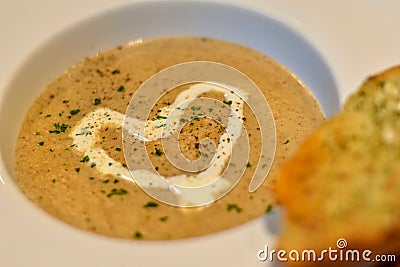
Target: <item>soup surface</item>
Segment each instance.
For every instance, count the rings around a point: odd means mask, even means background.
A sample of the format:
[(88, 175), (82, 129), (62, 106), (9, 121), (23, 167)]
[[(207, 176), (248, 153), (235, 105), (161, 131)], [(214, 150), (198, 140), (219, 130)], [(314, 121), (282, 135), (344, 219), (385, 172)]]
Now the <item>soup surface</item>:
[[(30, 107), (22, 124), (16, 147), (16, 180), (23, 192), (36, 204), (55, 217), (80, 228), (114, 237), (157, 240), (185, 238), (213, 233), (239, 225), (269, 212), (275, 204), (274, 193), (274, 180), (281, 164), (297, 147), (302, 140), (323, 121), (323, 113), (315, 98), (291, 73), (277, 62), (258, 52), (243, 46), (219, 40), (193, 37), (174, 37), (137, 42), (101, 52), (76, 64), (47, 86)], [(173, 65), (190, 61), (213, 61), (231, 66), (244, 73), (256, 83), (268, 101), (274, 117), (276, 129), (276, 148), (274, 161), (267, 178), (257, 191), (250, 193), (248, 187), (260, 156), (261, 139), (259, 126), (250, 106), (244, 104), (242, 117), (250, 142), (250, 156), (242, 179), (227, 195), (208, 206), (185, 208), (168, 205), (156, 200), (147, 194), (131, 179), (126, 179), (129, 174), (125, 160), (122, 141), (122, 124), (124, 115), (132, 97), (142, 83), (159, 71)], [(198, 118), (182, 128), (178, 139), (179, 147), (186, 158), (193, 160), (200, 157), (199, 144), (202, 139), (210, 138), (217, 146), (224, 129), (217, 121), (204, 118)], [(164, 153), (160, 138), (146, 143), (146, 150), (156, 170), (165, 178), (187, 173), (170, 163)], [(165, 118), (158, 112), (173, 102), (181, 92), (194, 89), (195, 84), (178, 87), (159, 99), (150, 114), (149, 122)], [(210, 89), (203, 92), (200, 96), (224, 101), (224, 93)], [(95, 157), (92, 151), (100, 151), (102, 156)]]

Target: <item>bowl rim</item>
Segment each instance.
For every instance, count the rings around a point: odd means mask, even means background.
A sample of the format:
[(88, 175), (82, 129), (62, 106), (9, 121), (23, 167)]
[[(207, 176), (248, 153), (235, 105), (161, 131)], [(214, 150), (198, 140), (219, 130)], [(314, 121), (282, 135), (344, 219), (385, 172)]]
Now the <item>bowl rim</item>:
[[(177, 0), (167, 1), (160, 1), (152, 0), (150, 1), (141, 1), (129, 3), (111, 8), (84, 19), (78, 21), (70, 25), (42, 41), (34, 50), (30, 52), (28, 56), (22, 60), (16, 68), (12, 72), (11, 78), (5, 84), (4, 90), (1, 90), (0, 95), (0, 111), (3, 109), (6, 95), (12, 88), (15, 79), (18, 79), (18, 75), (27, 63), (34, 59), (36, 54), (46, 46), (50, 44), (55, 40), (61, 37), (67, 32), (73, 31), (77, 27), (83, 23), (89, 23), (112, 13), (117, 13), (127, 7), (138, 6), (136, 5), (147, 6), (168, 4), (201, 5), (208, 6), (210, 5), (222, 7), (226, 7), (243, 10), (252, 14), (256, 14), (273, 21), (291, 32), (289, 33), (294, 34), (313, 49), (329, 70), (328, 65), (317, 49), (302, 35), (296, 31), (289, 25), (271, 15), (256, 9), (236, 3), (216, 2), (209, 0), (203, 1), (199, 0), (191, 1), (181, 1)], [(36, 206), (28, 200), (24, 201), (25, 197), (14, 181), (13, 176), (9, 171), (10, 166), (5, 166), (3, 156), (8, 151), (4, 151), (2, 145), (0, 148), (0, 187), (6, 187), (9, 197), (17, 194), (17, 202), (26, 202), (24, 208), (31, 206), (32, 207)], [(193, 239), (202, 240), (200, 243), (207, 239), (206, 245), (211, 240), (219, 239), (221, 236), (226, 237), (234, 232), (237, 227), (227, 230), (221, 233), (206, 236)], [(257, 220), (257, 222), (249, 222), (239, 227), (242, 229), (246, 228), (250, 225), (257, 225), (257, 227), (265, 227), (263, 219)], [(43, 215), (42, 211), (35, 208), (31, 208), (37, 214)], [(334, 80), (332, 71), (329, 72), (334, 82)], [(69, 232), (77, 232), (81, 236), (81, 231), (71, 231)], [(181, 244), (182, 242), (176, 240), (175, 244)], [(61, 222), (61, 228), (64, 228), (64, 224)], [(59, 220), (52, 220), (58, 224)], [(88, 237), (92, 235), (89, 232), (87, 236)], [(336, 87), (336, 92), (338, 95), (338, 91)], [(14, 182), (13, 186), (9, 185)], [(4, 181), (1, 177), (5, 177)], [(93, 239), (97, 240), (97, 236)], [(53, 216), (48, 215), (49, 218)], [(1, 114), (0, 119), (3, 117)]]

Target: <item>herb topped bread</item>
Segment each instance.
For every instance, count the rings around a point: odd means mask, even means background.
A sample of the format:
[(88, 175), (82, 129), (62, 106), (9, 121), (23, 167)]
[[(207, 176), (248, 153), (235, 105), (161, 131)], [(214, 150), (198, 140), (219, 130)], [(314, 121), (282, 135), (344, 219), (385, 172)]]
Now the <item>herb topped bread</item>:
[(330, 261), (326, 253), (323, 262), (318, 260), (323, 250), (331, 248), (340, 251), (342, 244), (338, 248), (337, 240), (344, 239), (348, 242), (342, 250), (359, 250), (361, 258), (363, 250), (372, 250), (370, 257), (372, 260), (378, 254), (393, 254), (400, 250), (400, 65), (368, 78), (346, 102), (341, 112), (321, 125), (319, 129), (309, 136), (292, 158), (284, 164), (277, 180), (277, 199), (284, 207), (283, 227), (279, 240), (279, 248), (288, 252), (295, 249), (301, 253), (304, 250), (315, 250), (317, 260), (309, 262), (303, 261), (291, 261), (287, 254), (288, 263), (306, 266), (314, 265), (333, 266), (350, 265), (345, 261)]

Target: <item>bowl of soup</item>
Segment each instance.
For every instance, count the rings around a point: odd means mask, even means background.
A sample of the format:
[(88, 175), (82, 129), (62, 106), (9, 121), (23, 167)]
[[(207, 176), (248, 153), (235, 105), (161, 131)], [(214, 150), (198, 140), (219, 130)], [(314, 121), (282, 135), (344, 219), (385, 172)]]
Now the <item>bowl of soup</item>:
[[(280, 165), (306, 136), (339, 108), (339, 99), (334, 79), (324, 60), (312, 44), (295, 31), (272, 16), (238, 5), (197, 1), (162, 1), (134, 3), (112, 9), (81, 21), (62, 30), (37, 48), (19, 67), (3, 91), (0, 108), (0, 121), (8, 129), (0, 133), (1, 169), (2, 185), (6, 193), (2, 199), (30, 224), (30, 240), (38, 240), (39, 247), (52, 246), (60, 251), (66, 249), (75, 256), (61, 264), (71, 267), (79, 256), (88, 262), (96, 256), (95, 262), (108, 262), (113, 257), (128, 264), (142, 263), (146, 260), (150, 265), (187, 264), (195, 259), (199, 265), (220, 263), (240, 266), (241, 253), (248, 254), (252, 246), (248, 243), (273, 242), (274, 233), (270, 228), (279, 222), (274, 211), (277, 204), (274, 199), (274, 180)], [(185, 168), (173, 161), (163, 140), (168, 140), (179, 149)], [(177, 68), (184, 78), (175, 78), (173, 87), (169, 81)], [(194, 170), (192, 163), (204, 158), (207, 164)]]

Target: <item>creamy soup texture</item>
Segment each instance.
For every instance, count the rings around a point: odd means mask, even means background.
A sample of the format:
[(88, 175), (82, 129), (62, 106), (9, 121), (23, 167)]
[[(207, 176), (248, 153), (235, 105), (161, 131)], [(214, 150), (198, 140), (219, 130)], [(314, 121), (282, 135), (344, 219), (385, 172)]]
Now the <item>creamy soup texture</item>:
[[(275, 206), (274, 191), (274, 180), (281, 164), (297, 147), (304, 138), (324, 120), (321, 108), (308, 89), (285, 68), (267, 56), (243, 46), (215, 39), (191, 37), (174, 37), (149, 40), (120, 46), (86, 58), (72, 67), (48, 85), (30, 107), (22, 124), (16, 146), (16, 181), (27, 197), (50, 214), (70, 224), (89, 231), (120, 238), (158, 240), (186, 238), (213, 233), (239, 225), (269, 212)], [(249, 194), (248, 187), (260, 155), (261, 138), (256, 116), (244, 102), (240, 107), (250, 143), (250, 156), (243, 177), (230, 193), (210, 205), (201, 207), (181, 208), (162, 203), (149, 196), (131, 179), (124, 156), (122, 140), (122, 127), (125, 112), (132, 97), (141, 84), (154, 74), (170, 66), (189, 61), (210, 61), (222, 63), (233, 67), (244, 73), (256, 83), (268, 101), (274, 117), (276, 128), (276, 153), (269, 175), (260, 188)], [(201, 117), (184, 125), (179, 135), (179, 147), (186, 158), (194, 160), (200, 157), (199, 144), (202, 139), (210, 138), (217, 147), (225, 130), (217, 121)], [(156, 170), (164, 177), (176, 177), (186, 173), (169, 162), (163, 151), (161, 139), (154, 138), (146, 141), (146, 150)], [(148, 120), (154, 125), (165, 119), (165, 113), (181, 93), (203, 85), (199, 84), (190, 84), (178, 87), (163, 96), (155, 105)], [(224, 93), (206, 87), (199, 96), (224, 101)]]

